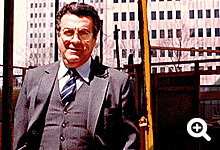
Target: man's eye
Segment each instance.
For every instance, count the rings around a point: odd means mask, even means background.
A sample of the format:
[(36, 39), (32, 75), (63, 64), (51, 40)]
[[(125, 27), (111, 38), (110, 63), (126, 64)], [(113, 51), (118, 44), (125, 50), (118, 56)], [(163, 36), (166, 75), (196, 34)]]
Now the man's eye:
[(85, 34), (89, 34), (91, 33), (87, 30), (79, 30), (79, 34), (81, 35)]
[(64, 34), (67, 36), (71, 36), (75, 33), (74, 32), (73, 30), (68, 30), (64, 31)]

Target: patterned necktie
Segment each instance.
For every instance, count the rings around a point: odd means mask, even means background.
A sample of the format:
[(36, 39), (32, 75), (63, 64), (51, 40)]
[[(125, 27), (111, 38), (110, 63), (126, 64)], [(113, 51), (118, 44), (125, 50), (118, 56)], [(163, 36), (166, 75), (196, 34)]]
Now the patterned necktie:
[(65, 106), (66, 105), (70, 102), (70, 100), (74, 98), (76, 91), (76, 78), (75, 80), (76, 74), (76, 70), (74, 69), (69, 69), (70, 74), (70, 78), (66, 85), (63, 88), (61, 92), (61, 96), (62, 102)]

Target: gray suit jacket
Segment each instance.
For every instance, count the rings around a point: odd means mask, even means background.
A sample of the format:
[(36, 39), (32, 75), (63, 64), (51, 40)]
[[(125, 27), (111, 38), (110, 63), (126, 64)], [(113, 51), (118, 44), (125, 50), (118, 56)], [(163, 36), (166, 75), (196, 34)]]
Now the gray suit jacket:
[[(139, 149), (139, 135), (137, 127), (138, 123), (138, 118), (136, 117), (135, 102), (131, 92), (129, 92), (129, 86), (128, 75), (120, 71), (103, 66), (92, 61), (91, 68), (89, 87), (90, 85), (90, 100), (88, 113), (87, 128), (93, 138), (92, 144), (90, 147), (97, 150), (106, 149), (116, 150), (125, 149)], [(39, 146), (43, 130), (46, 115), (51, 93), (55, 82), (59, 66), (59, 62), (29, 70), (25, 78), (21, 92), (16, 105), (14, 125), (14, 149), (18, 149), (20, 148), (33, 150), (35, 149), (39, 149)]]

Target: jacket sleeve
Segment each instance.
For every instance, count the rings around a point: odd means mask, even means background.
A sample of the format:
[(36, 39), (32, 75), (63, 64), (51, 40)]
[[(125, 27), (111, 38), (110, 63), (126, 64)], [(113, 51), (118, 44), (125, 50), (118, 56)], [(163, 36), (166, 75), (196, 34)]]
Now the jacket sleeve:
[(127, 141), (126, 141), (123, 149), (128, 150), (128, 149), (137, 150), (140, 148), (140, 135), (138, 127), (138, 121), (136, 108), (134, 95), (129, 83), (129, 78), (126, 78), (122, 87), (121, 97), (122, 103), (122, 116), (124, 124), (124, 131)]
[(15, 110), (14, 127), (14, 140), (13, 149), (15, 150), (23, 147), (24, 149), (26, 146), (27, 129), (28, 121), (28, 110), (29, 104), (27, 96), (28, 74), (27, 72), (20, 94), (17, 101)]

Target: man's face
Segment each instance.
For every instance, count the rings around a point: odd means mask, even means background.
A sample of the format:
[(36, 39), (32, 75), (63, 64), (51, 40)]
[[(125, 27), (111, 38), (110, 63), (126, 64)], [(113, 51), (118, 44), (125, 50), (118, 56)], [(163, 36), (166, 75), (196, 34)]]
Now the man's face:
[(97, 36), (94, 40), (93, 35), (93, 21), (91, 17), (89, 16), (79, 16), (72, 14), (65, 14), (61, 19), (61, 28), (60, 32), (57, 37), (58, 47), (61, 54), (61, 56), (65, 65), (70, 68), (76, 68), (84, 64), (90, 57), (94, 47), (96, 44), (96, 40)]

